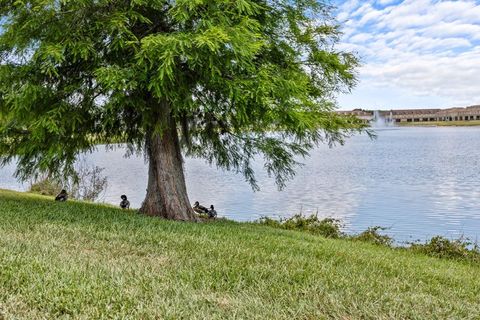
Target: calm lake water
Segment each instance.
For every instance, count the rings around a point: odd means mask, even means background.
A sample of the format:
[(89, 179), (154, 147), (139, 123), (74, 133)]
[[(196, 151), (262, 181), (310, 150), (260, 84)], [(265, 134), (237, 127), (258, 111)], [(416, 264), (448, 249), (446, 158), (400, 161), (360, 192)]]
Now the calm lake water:
[[(379, 137), (373, 141), (365, 136), (356, 136), (348, 140), (346, 145), (330, 149), (324, 146), (311, 152), (311, 157), (303, 160), (304, 166), (298, 169), (297, 175), (283, 191), (278, 191), (273, 181), (265, 173), (261, 163), (257, 164), (256, 169), (261, 191), (253, 192), (242, 176), (212, 168), (202, 160), (188, 158), (185, 163), (189, 196), (192, 203), (197, 200), (206, 205), (214, 204), (220, 216), (241, 221), (255, 220), (262, 216), (283, 217), (301, 212), (305, 214), (316, 213), (322, 217), (334, 217), (344, 221), (346, 232), (363, 232), (367, 227), (378, 225), (390, 228), (387, 232), (399, 241), (423, 240), (439, 234), (453, 239), (463, 235), (474, 241), (480, 236), (480, 127), (453, 128), (395, 128), (376, 131)], [(85, 156), (88, 162), (105, 168), (104, 174), (108, 177), (108, 188), (102, 202), (119, 204), (121, 194), (127, 194), (133, 207), (139, 207), (145, 194), (147, 169), (143, 157), (125, 158), (123, 149), (106, 152), (104, 147), (99, 147), (97, 151)], [(16, 166), (11, 165), (0, 169), (0, 188), (26, 190), (28, 185), (19, 183), (12, 176)]]

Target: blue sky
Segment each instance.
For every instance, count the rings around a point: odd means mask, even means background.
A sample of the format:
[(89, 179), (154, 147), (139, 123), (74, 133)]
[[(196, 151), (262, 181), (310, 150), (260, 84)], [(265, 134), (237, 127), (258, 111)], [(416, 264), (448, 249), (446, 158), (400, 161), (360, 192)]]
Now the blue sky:
[(339, 49), (356, 52), (362, 62), (362, 66), (358, 69), (360, 82), (350, 95), (339, 95), (340, 109), (366, 108), (375, 109), (387, 109), (468, 106), (480, 103), (480, 0), (460, 0), (456, 1), (434, 0), (350, 0), (344, 1), (336, 0), (337, 9), (337, 19), (342, 23), (344, 35)]

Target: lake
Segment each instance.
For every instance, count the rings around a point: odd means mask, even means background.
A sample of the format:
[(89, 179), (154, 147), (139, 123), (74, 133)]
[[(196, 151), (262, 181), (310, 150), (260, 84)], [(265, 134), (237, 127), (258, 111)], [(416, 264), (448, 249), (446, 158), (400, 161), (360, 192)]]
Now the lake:
[[(399, 241), (425, 240), (438, 234), (451, 238), (466, 236), (475, 242), (480, 233), (480, 127), (439, 127), (435, 128), (401, 128), (377, 129), (377, 140), (371, 140), (365, 135), (352, 137), (345, 145), (331, 148), (323, 146), (311, 152), (311, 157), (302, 160), (304, 165), (299, 168), (296, 176), (283, 191), (278, 191), (273, 180), (266, 175), (260, 162), (255, 165), (261, 191), (254, 192), (241, 176), (213, 168), (200, 159), (187, 159), (185, 165), (189, 196), (192, 203), (197, 200), (207, 206), (214, 204), (220, 216), (240, 221), (252, 221), (262, 216), (285, 217), (301, 212), (305, 214), (317, 213), (321, 217), (333, 217), (343, 220), (346, 232), (358, 232), (377, 225), (390, 228), (386, 232)], [(104, 174), (108, 177), (108, 187), (102, 201), (114, 204), (120, 203), (120, 194), (127, 194), (133, 207), (139, 207), (145, 194), (147, 167), (142, 156), (125, 158), (122, 147), (106, 153), (104, 146), (99, 146), (97, 151), (85, 156), (88, 162), (105, 168)], [(0, 169), (0, 188), (19, 190), (26, 190), (29, 185), (20, 183), (12, 176), (15, 169), (13, 164)]]

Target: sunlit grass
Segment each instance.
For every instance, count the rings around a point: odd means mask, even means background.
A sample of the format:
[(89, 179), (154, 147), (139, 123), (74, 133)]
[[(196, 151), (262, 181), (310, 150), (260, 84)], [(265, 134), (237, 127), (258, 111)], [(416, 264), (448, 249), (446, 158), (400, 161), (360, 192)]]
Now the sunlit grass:
[(305, 233), (270, 228), (263, 226), (222, 221), (196, 224), (172, 222), (138, 215), (133, 211), (124, 211), (111, 207), (77, 202), (57, 203), (48, 198), (0, 190), (0, 319), (51, 319), (61, 317), (92, 319), (112, 318), (125, 319), (405, 319), (473, 319), (480, 314), (480, 267), (467, 263), (431, 258), (410, 252), (343, 240), (331, 240)]
[(443, 121), (421, 122), (405, 122), (395, 123), (395, 125), (406, 126), (480, 126), (480, 120), (473, 120), (471, 121)]

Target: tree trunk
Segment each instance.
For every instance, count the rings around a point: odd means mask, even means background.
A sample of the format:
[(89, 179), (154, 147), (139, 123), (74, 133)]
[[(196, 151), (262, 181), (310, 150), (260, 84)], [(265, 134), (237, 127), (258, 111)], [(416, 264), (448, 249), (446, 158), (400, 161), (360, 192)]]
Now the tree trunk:
[(198, 221), (191, 206), (188, 198), (183, 167), (183, 161), (175, 122), (166, 103), (164, 103), (159, 106), (160, 111), (157, 116), (159, 126), (162, 128), (161, 132), (154, 132), (147, 134), (146, 143), (146, 148), (149, 164), (147, 195), (140, 210), (141, 213), (151, 216), (158, 216), (166, 219), (186, 221)]

